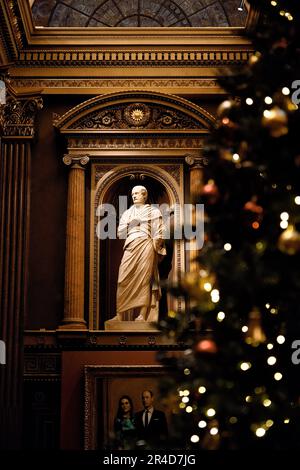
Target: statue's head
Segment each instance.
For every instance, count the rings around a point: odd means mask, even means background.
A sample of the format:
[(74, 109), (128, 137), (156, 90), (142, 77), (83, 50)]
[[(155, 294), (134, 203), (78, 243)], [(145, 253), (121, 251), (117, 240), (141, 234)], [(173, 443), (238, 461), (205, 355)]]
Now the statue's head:
[(146, 200), (147, 200), (148, 194), (147, 189), (143, 186), (134, 186), (132, 190), (132, 195), (133, 203), (137, 205), (141, 204), (145, 204)]

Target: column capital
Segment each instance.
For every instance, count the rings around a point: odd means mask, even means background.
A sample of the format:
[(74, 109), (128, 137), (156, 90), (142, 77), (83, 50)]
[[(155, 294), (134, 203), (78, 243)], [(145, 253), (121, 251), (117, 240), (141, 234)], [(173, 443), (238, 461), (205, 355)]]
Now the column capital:
[(88, 155), (77, 155), (65, 154), (63, 158), (63, 161), (65, 165), (70, 166), (73, 168), (86, 169), (83, 167), (89, 163), (90, 159)]
[(190, 167), (190, 170), (197, 168), (201, 168), (201, 169), (208, 164), (208, 160), (205, 158), (198, 155), (200, 154), (189, 154), (185, 156), (185, 160), (186, 164)]
[(0, 118), (0, 125), (2, 132), (4, 138), (21, 138), (32, 139), (35, 135), (35, 127), (37, 112), (44, 107), (42, 98), (38, 96), (34, 97), (17, 99), (11, 96), (7, 98), (7, 102), (3, 107)]

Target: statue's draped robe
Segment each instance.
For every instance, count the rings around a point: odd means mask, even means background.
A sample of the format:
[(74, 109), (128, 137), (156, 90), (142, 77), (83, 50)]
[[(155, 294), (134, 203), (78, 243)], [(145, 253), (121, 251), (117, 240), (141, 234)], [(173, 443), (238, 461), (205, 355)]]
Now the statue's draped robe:
[[(124, 246), (124, 251), (119, 270), (117, 293), (117, 314), (140, 307), (146, 307), (150, 309), (155, 306), (161, 296), (161, 292), (159, 286), (158, 257), (167, 254), (163, 243), (164, 231), (164, 227), (160, 210), (148, 204), (140, 206), (133, 206), (122, 215), (118, 229), (118, 234), (119, 238), (126, 238)], [(142, 222), (137, 225), (131, 222), (138, 218)]]

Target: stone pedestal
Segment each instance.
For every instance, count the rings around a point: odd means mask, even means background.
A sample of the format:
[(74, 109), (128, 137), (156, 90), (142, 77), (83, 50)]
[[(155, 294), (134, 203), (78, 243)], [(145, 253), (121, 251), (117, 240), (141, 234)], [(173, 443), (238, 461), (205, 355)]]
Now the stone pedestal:
[(150, 331), (155, 332), (159, 331), (156, 326), (155, 323), (144, 321), (120, 321), (112, 319), (105, 322), (105, 330), (116, 331), (124, 331), (128, 332), (131, 331), (148, 332)]

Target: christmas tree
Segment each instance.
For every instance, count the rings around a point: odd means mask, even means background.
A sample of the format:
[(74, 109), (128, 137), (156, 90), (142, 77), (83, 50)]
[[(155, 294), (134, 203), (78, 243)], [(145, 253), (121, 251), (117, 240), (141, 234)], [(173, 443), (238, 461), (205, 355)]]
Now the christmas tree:
[(175, 370), (175, 374), (163, 383), (163, 391), (173, 405), (174, 417), (173, 443), (202, 449), (289, 448), (296, 446), (300, 441), (299, 400), (300, 392), (297, 377), (297, 353), (295, 340), (300, 340), (300, 114), (297, 104), (300, 85), (300, 11), (296, 1), (289, 0), (249, 0), (248, 3), (260, 10), (260, 21), (251, 37), (255, 50), (247, 65), (241, 69), (231, 71), (220, 80), (229, 97), (218, 107), (218, 125), (212, 132), (205, 148), (205, 156), (208, 162), (204, 170), (205, 183), (195, 202), (205, 203), (205, 243), (199, 254), (199, 270), (186, 275), (177, 287), (170, 288), (174, 295), (185, 295), (188, 307), (184, 315), (171, 311), (160, 324), (162, 330), (182, 345), (182, 351), (162, 353), (160, 359)]

